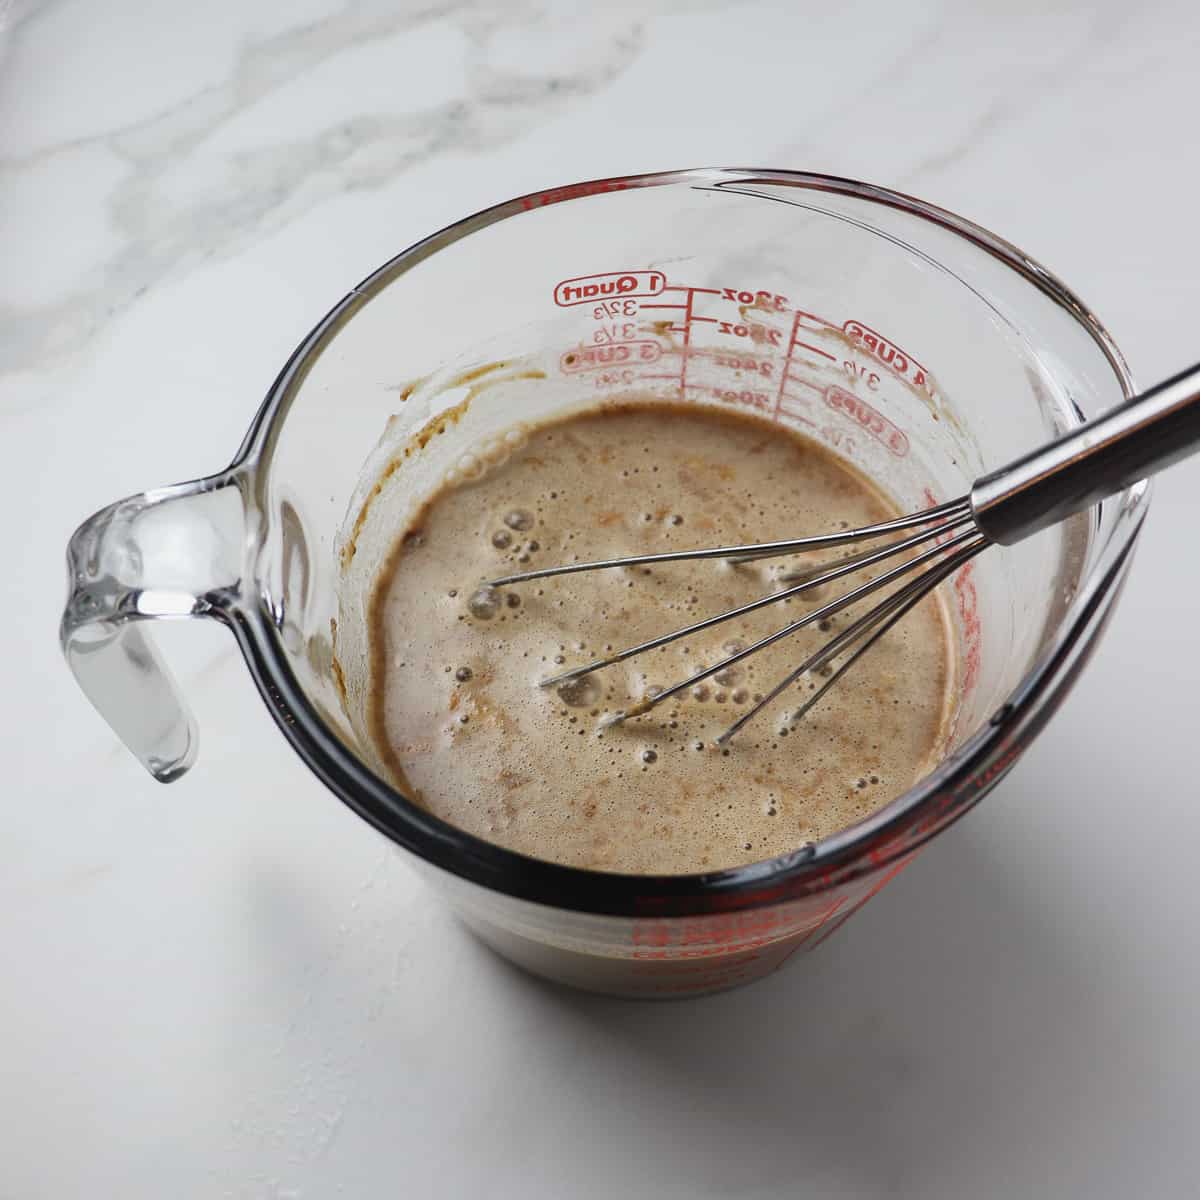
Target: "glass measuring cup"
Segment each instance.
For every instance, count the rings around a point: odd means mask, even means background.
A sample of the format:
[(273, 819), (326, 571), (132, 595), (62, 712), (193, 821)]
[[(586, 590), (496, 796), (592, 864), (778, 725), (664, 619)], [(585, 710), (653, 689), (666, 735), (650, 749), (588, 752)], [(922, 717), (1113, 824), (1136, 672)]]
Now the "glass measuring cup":
[(755, 978), (824, 940), (903, 867), (926, 841), (972, 806), (1007, 771), (1064, 697), (1112, 611), (1149, 499), (1144, 483), (1015, 548), (994, 547), (954, 578), (950, 591), (964, 667), (951, 753), (928, 777), (872, 817), (815, 846), (747, 867), (690, 876), (621, 876), (535, 861), (463, 833), (422, 810), (388, 783), (364, 734), (361, 709), (368, 680), (363, 608), (399, 520), (450, 471), (469, 475), (514, 426), (633, 389), (664, 400), (746, 408), (799, 429), (851, 459), (910, 509), (965, 493), (973, 478), (1133, 393), (1121, 356), (1089, 311), (1054, 277), (1002, 240), (947, 212), (871, 185), (793, 172), (703, 170), (597, 181), (524, 197), (471, 216), (403, 252), (344, 297), (301, 344), (276, 380), (230, 467), (207, 478), (132, 496), (97, 513), (72, 536), (62, 643), (79, 685), (156, 778), (176, 779), (195, 759), (196, 729), (143, 623), (158, 618), (209, 616), (228, 625), (281, 729), (316, 774), (352, 809), (413, 855), (477, 934), (519, 964), (554, 979), (615, 994), (666, 996), (712, 991)]

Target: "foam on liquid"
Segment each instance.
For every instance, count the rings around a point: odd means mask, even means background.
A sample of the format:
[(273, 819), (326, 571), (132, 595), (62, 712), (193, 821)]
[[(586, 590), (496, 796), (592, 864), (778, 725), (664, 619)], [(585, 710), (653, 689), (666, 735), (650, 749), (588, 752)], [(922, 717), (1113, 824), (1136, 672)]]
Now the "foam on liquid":
[(712, 560), (583, 573), (497, 589), (479, 586), (481, 579), (564, 562), (793, 537), (888, 519), (898, 512), (868, 481), (825, 448), (757, 417), (632, 399), (535, 428), (507, 458), (475, 478), (445, 485), (401, 536), (374, 589), (370, 618), (371, 678), (368, 720), (377, 750), (402, 791), (451, 824), (516, 851), (565, 864), (632, 873), (698, 873), (782, 854), (850, 826), (900, 794), (930, 769), (944, 747), (954, 669), (947, 621), (939, 599), (930, 596), (878, 642), (793, 729), (785, 718), (821, 679), (786, 693), (722, 751), (713, 739), (794, 666), (863, 611), (860, 606), (782, 641), (629, 723), (601, 731), (600, 720), (793, 620), (874, 574), (869, 570), (552, 690), (537, 686), (541, 679), (779, 589), (778, 574), (831, 557), (796, 557), (734, 567)]

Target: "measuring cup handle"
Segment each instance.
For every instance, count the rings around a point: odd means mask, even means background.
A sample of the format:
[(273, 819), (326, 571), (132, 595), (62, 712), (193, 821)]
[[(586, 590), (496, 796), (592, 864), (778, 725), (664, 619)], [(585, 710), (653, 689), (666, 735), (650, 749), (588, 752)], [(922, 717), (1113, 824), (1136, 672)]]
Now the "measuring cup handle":
[(238, 597), (247, 542), (243, 479), (236, 471), (132, 496), (101, 509), (74, 532), (67, 549), (68, 595), (60, 627), (62, 651), (82, 690), (114, 731), (157, 780), (168, 783), (180, 777), (195, 761), (198, 737), (194, 719), (174, 679), (147, 635), (144, 622), (155, 619), (203, 616), (227, 617)]

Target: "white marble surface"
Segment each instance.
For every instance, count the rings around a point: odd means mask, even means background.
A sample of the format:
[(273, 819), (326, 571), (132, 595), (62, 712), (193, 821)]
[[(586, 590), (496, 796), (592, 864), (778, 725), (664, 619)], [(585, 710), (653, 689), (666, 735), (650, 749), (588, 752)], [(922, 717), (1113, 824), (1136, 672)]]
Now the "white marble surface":
[(1196, 1190), (1200, 1005), (1197, 758), (1188, 704), (1200, 666), (1197, 462), (1164, 478), (1121, 612), (1069, 705), (999, 791), (926, 854), (822, 953), (744, 992), (676, 1006), (641, 1006), (566, 995), (531, 982), (473, 944), (378, 838), (321, 788), (278, 737), (227, 637), (215, 627), (174, 627), (162, 638), (200, 717), (205, 745), (196, 771), (169, 790), (152, 783), (88, 707), (57, 657), (63, 544), (78, 519), (112, 498), (221, 466), (278, 365), (327, 304), (400, 246), (462, 214), (517, 193), (589, 177), (684, 165), (777, 165), (869, 178), (941, 202), (1005, 234), (1056, 269), (1095, 306), (1146, 383), (1196, 358), (1200, 284), (1197, 129), (1200, 16), (1190, 0), (1059, 4), (630, 2), (217, 0), (201, 5), (52, 0), (10, 7), (0, 75), (0, 504), (10, 564), (1, 581), (5, 669), (0, 701), (0, 939), (6, 966), (0, 990), (0, 1197), (596, 1196), (745, 1197), (1183, 1196)]

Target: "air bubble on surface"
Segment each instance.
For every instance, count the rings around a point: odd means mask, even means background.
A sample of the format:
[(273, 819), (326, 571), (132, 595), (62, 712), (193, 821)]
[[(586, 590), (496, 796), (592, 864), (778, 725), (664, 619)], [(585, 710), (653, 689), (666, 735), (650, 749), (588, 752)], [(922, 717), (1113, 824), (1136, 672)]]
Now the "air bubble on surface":
[(555, 691), (563, 702), (573, 708), (592, 708), (601, 700), (602, 688), (593, 675), (586, 675), (560, 683)]
[(500, 592), (495, 588), (488, 586), (484, 586), (477, 589), (470, 597), (467, 604), (470, 614), (480, 620), (490, 620), (498, 613), (501, 603)]

